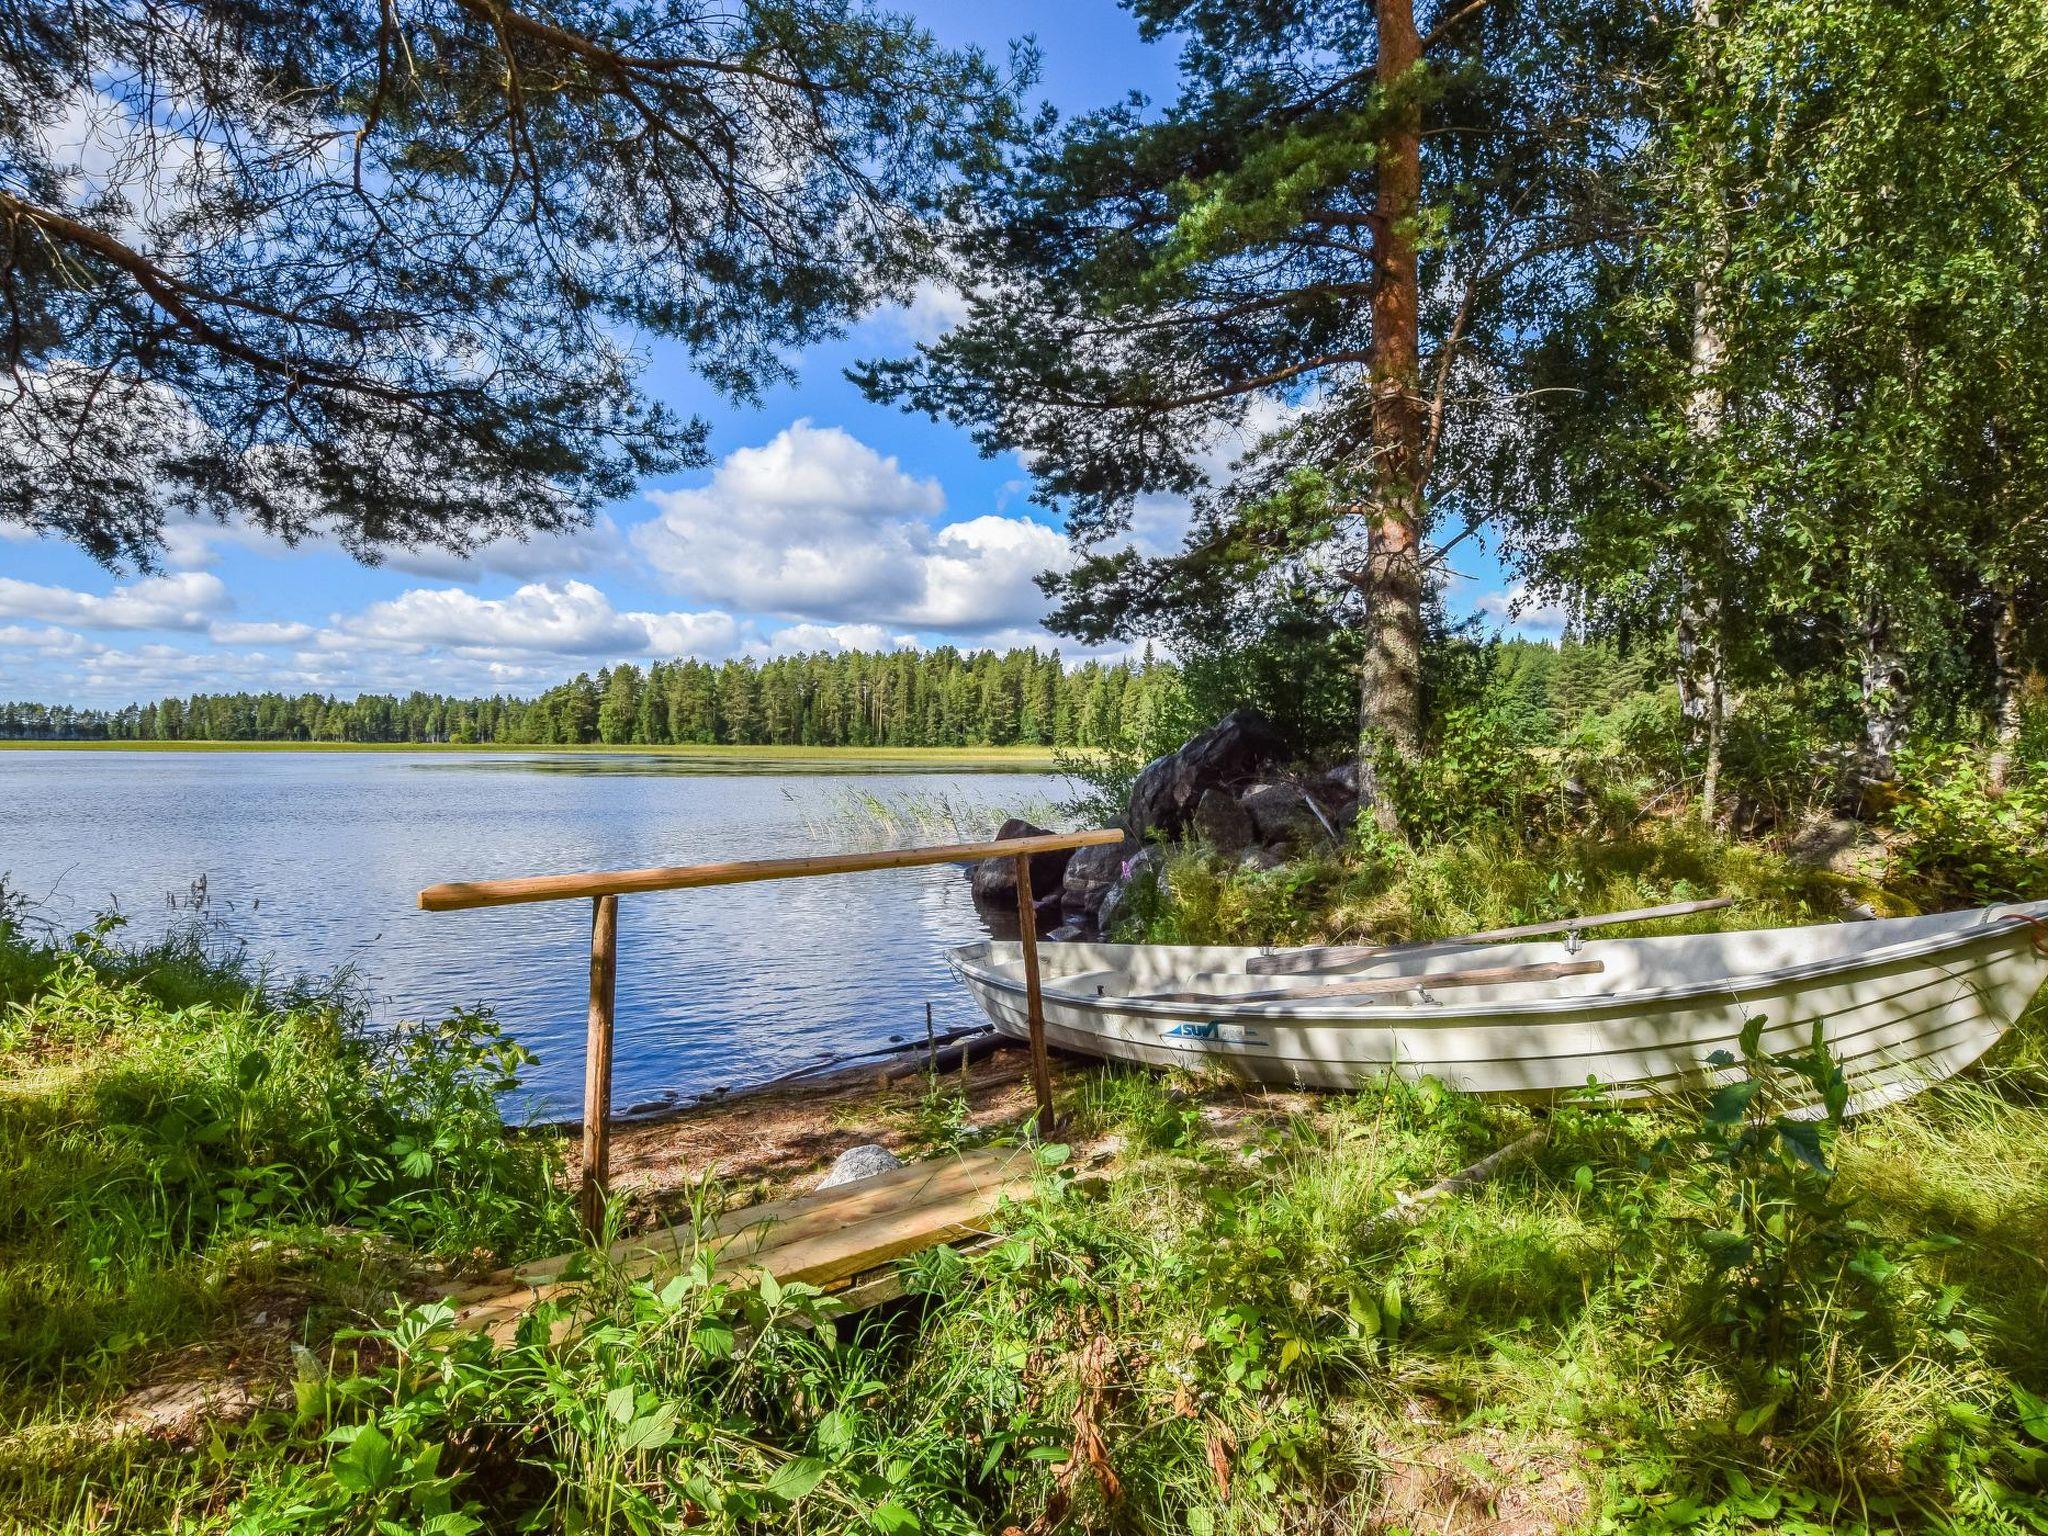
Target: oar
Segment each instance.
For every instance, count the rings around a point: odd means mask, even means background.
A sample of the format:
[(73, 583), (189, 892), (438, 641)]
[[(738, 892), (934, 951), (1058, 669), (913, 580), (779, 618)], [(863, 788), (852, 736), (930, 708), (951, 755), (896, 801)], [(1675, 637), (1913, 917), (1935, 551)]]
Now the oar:
[(1208, 991), (1186, 991), (1138, 995), (1128, 1000), (1151, 1002), (1206, 1003), (1229, 1006), (1276, 1001), (1318, 1002), (1327, 998), (1391, 995), (1415, 990), (1534, 982), (1602, 972), (1605, 964), (1598, 960), (1578, 960), (1525, 965), (1476, 968), (1435, 973), (1370, 978), (1324, 986), (1296, 987), (1237, 994)]
[(1312, 972), (1433, 946), (1498, 942), (1686, 915), (1733, 906), (1735, 898), (1723, 897), (1461, 934), (1434, 940), (1375, 946), (1324, 946), (1255, 957), (1246, 962), (1245, 971), (1251, 974), (1291, 974)]

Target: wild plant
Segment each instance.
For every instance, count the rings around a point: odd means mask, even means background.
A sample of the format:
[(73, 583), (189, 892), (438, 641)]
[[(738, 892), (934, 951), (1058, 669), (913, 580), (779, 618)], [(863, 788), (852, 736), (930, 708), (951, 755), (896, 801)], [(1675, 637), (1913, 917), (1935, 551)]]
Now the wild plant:
[(1760, 1361), (1765, 1398), (1746, 1408), (1736, 1427), (1749, 1434), (1803, 1384), (1823, 1322), (1843, 1323), (1844, 1292), (1858, 1280), (1881, 1281), (1892, 1268), (1867, 1226), (1850, 1218), (1854, 1200), (1839, 1195), (1830, 1151), (1840, 1135), (1850, 1090), (1816, 1020), (1804, 1050), (1766, 1053), (1761, 1042), (1768, 1021), (1759, 1014), (1745, 1022), (1736, 1054), (1718, 1050), (1708, 1059), (1719, 1068), (1741, 1068), (1741, 1076), (1715, 1089), (1690, 1132), (1679, 1139), (1676, 1150), (1694, 1166), (1681, 1191), (1696, 1212), (1689, 1229), (1713, 1280), (1709, 1319), (1736, 1357)]

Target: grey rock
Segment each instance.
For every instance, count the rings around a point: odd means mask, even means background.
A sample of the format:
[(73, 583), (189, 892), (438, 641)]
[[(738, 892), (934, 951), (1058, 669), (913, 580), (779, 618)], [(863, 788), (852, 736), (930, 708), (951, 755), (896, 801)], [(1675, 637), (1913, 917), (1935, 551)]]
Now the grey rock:
[(1317, 787), (1327, 792), (1334, 798), (1357, 801), (1361, 794), (1361, 780), (1360, 765), (1354, 760), (1336, 766), (1325, 771), (1317, 780)]
[(1094, 936), (1093, 927), (1075, 923), (1063, 923), (1042, 936), (1045, 942), (1058, 943), (1089, 942)]
[(1258, 842), (1281, 847), (1308, 847), (1328, 839), (1328, 832), (1300, 788), (1286, 783), (1267, 783), (1254, 786), (1241, 794), (1237, 802), (1254, 826)]
[(1150, 886), (1165, 896), (1167, 880), (1164, 857), (1157, 848), (1146, 848), (1129, 860), (1128, 873), (1113, 886), (1103, 899), (1098, 920), (1101, 932), (1107, 937), (1114, 937), (1114, 925), (1126, 909), (1134, 891)]
[(1262, 846), (1254, 846), (1244, 851), (1239, 860), (1241, 867), (1262, 872), (1283, 866), (1287, 861), (1282, 855), (1273, 849)]
[(1256, 831), (1252, 818), (1236, 801), (1220, 789), (1211, 788), (1204, 791), (1197, 804), (1191, 823), (1193, 832), (1218, 852), (1226, 856), (1241, 851), (1255, 839)]
[(821, 1190), (837, 1187), (880, 1174), (903, 1166), (901, 1159), (880, 1144), (858, 1144), (842, 1152), (816, 1187)]
[(1113, 885), (1123, 877), (1123, 863), (1136, 852), (1136, 844), (1087, 846), (1076, 851), (1066, 866), (1061, 892), (1061, 916), (1065, 923), (1097, 922), (1103, 899)]
[(1120, 880), (1104, 896), (1099, 910), (1098, 923), (1105, 939), (1113, 941), (1115, 937), (1115, 926), (1128, 899), (1128, 886)]
[(1139, 774), (1132, 791), (1128, 824), (1134, 837), (1141, 840), (1156, 832), (1175, 838), (1185, 832), (1206, 789), (1236, 790), (1285, 758), (1284, 746), (1268, 721), (1254, 710), (1235, 710), (1179, 748), (1152, 761)]
[(1810, 867), (1827, 869), (1839, 874), (1850, 875), (1857, 871), (1857, 852), (1868, 834), (1860, 824), (1847, 818), (1815, 816), (1801, 825), (1788, 844), (1788, 852), (1793, 862)]
[[(971, 867), (972, 892), (976, 900), (988, 905), (1014, 907), (1017, 899), (1015, 865), (1012, 859), (999, 858), (980, 861)], [(1071, 849), (1032, 855), (1030, 864), (1034, 897), (1059, 894)], [(1021, 837), (1049, 835), (1048, 830), (1017, 817), (1003, 822), (996, 832), (996, 840)]]
[(1335, 828), (1341, 832), (1357, 820), (1361, 803), (1358, 766), (1354, 763), (1327, 771), (1305, 786), (1307, 794), (1328, 817)]

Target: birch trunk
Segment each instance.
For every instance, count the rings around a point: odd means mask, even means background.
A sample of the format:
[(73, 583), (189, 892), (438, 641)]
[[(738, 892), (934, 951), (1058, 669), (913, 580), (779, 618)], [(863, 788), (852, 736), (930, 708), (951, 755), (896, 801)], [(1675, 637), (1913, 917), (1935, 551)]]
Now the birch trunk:
[(1864, 786), (1890, 781), (1896, 774), (1895, 753), (1904, 736), (1910, 708), (1910, 676), (1904, 656), (1895, 648), (1881, 603), (1871, 602), (1861, 625), (1860, 689), (1863, 717), (1863, 738), (1856, 767)]
[[(1722, 640), (1724, 616), (1720, 598), (1700, 589), (1701, 572), (1691, 571), (1677, 624), (1678, 680), (1681, 710), (1692, 754), (1704, 756), (1701, 795), (1701, 815), (1711, 825), (1718, 818), (1725, 715), (1725, 655)], [(1693, 171), (1691, 197), (1706, 229), (1705, 262), (1694, 284), (1693, 320), (1688, 363), (1690, 385), (1685, 406), (1688, 434), (1696, 451), (1720, 438), (1726, 401), (1718, 376), (1726, 351), (1721, 325), (1718, 287), (1726, 260), (1729, 238), (1719, 178), (1712, 173), (1711, 149), (1701, 148)], [(1704, 55), (1702, 77), (1709, 98), (1719, 93), (1719, 79), (1713, 34), (1720, 22), (1713, 0), (1693, 0), (1692, 17)], [(1718, 530), (1709, 530), (1704, 540), (1695, 532), (1695, 543), (1718, 549)], [(1717, 563), (1711, 555), (1705, 557), (1710, 567)]]
[(2004, 794), (2022, 729), (2023, 672), (2019, 656), (2020, 623), (2015, 595), (2009, 588), (1998, 592), (2000, 605), (1993, 632), (1996, 674), (1994, 748), (1988, 767), (1991, 792)]

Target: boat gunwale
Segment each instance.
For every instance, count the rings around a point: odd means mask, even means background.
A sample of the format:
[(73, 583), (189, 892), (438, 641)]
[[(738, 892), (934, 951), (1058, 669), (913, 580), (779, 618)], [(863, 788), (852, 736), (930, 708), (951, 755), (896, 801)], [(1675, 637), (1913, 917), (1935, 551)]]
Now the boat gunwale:
[[(1997, 904), (1974, 910), (1985, 914), (1978, 924), (1857, 954), (1677, 986), (1480, 1003), (1318, 1005), (1311, 1000), (1231, 1004), (1225, 994), (1211, 1002), (1169, 1003), (1134, 997), (1085, 997), (1043, 988), (1048, 1002), (1100, 1013), (1123, 1013), (1172, 1019), (1234, 1016), (1267, 1022), (1330, 1027), (1364, 1027), (1398, 1021), (1430, 1023), (1490, 1019), (1505, 1022), (1518, 1015), (1581, 1014), (1640, 1003), (1671, 1003), (1769, 990), (1786, 983), (1799, 983), (1977, 947), (1992, 941), (2035, 943), (2026, 921), (2048, 918), (2048, 900)], [(947, 963), (963, 980), (1007, 993), (1025, 994), (1028, 985), (965, 958), (966, 950), (986, 950), (999, 940), (987, 939), (948, 950)], [(1719, 930), (1712, 934), (1660, 936), (1668, 938), (1738, 936), (1751, 933), (1800, 931), (1796, 928)], [(1429, 982), (1426, 973), (1416, 976), (1422, 988)], [(1177, 947), (1129, 945), (1116, 948)]]

